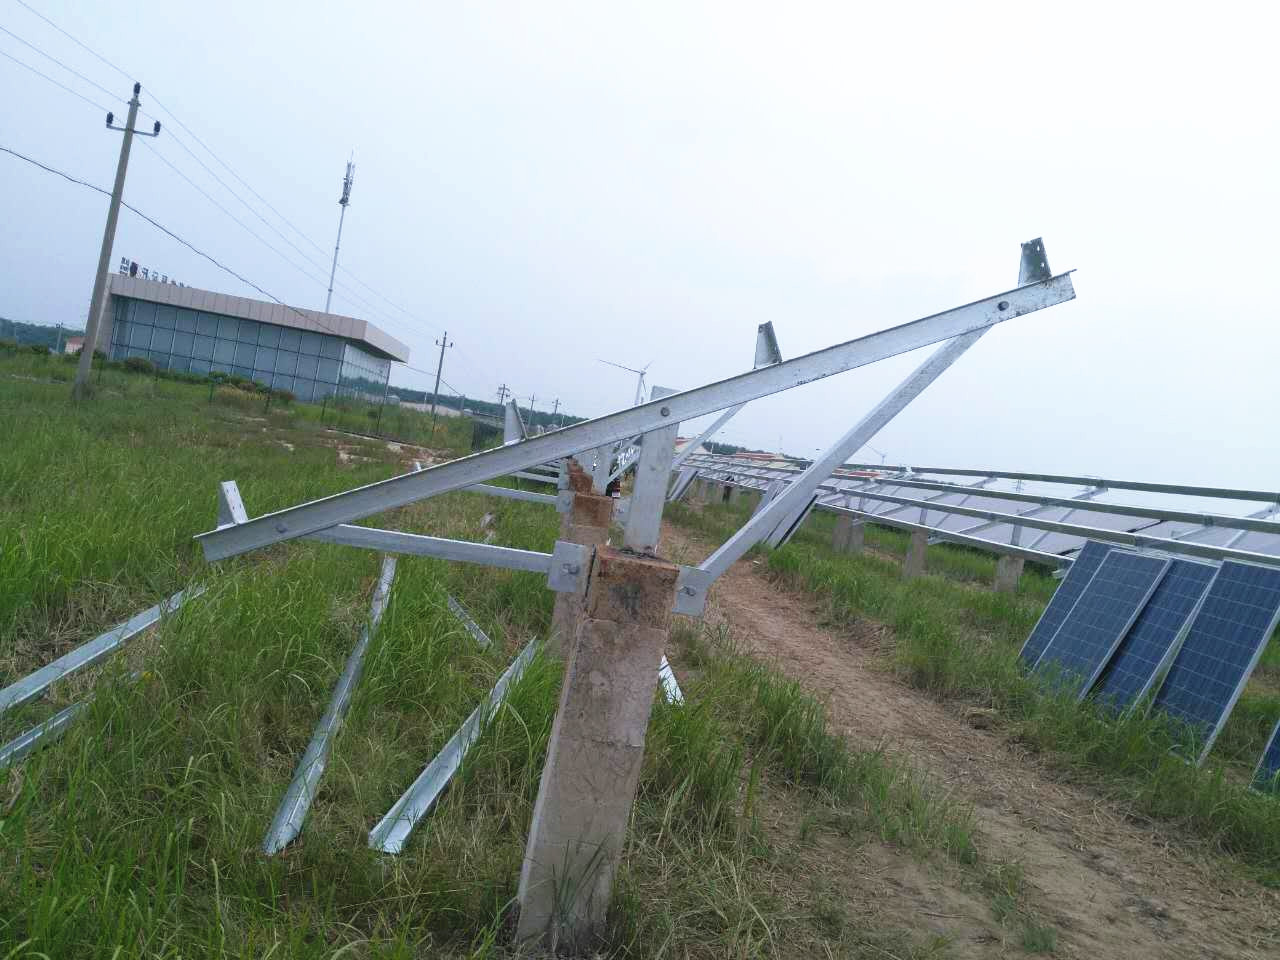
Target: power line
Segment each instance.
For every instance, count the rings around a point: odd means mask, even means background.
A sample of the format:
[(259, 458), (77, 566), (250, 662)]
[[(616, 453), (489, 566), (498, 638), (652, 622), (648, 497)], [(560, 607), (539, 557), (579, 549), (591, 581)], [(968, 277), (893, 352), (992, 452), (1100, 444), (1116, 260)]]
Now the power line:
[(8, 35), (43, 57), (51, 61), (96, 89), (114, 100), (120, 100), (117, 94), (72, 68), (57, 58), (41, 49), (17, 34), (0, 25), (0, 31)]
[[(316, 323), (334, 336), (341, 336), (316, 316), (309, 316), (298, 309), (286, 303), (255, 283), (221, 262), (129, 203), (122, 201), (121, 205), (165, 234), (236, 279), (305, 320)], [(0, 152), (4, 152), (73, 183), (110, 197), (110, 191), (54, 168), (10, 148), (0, 145)]]
[[(327, 251), (312, 239), (277, 209), (223, 159), (155, 95), (154, 91), (149, 91), (150, 98), (172, 121), (176, 125), (185, 132), (249, 192), (260, 201), (284, 223), (324, 256), (327, 256)], [(31, 6), (23, 0), (16, 0), (20, 5), (122, 76), (132, 81), (130, 74), (64, 29), (42, 13)], [(405, 308), (401, 306), (362, 280), (347, 268), (340, 265), (339, 269), (350, 279), (416, 323), (432, 329), (442, 329), (436, 325), (426, 323)], [(187, 147), (174, 137), (181, 147), (193, 156), (211, 176), (230, 192), (283, 239), (302, 255), (307, 257), (276, 228), (268, 222), (219, 178)], [(370, 304), (344, 287), (348, 299), (374, 310)], [(101, 90), (105, 89), (87, 78), (82, 78)], [(28, 44), (45, 56), (49, 55)], [(69, 88), (63, 87), (70, 92), (80, 95)], [(44, 77), (52, 82), (58, 83), (51, 78)], [(403, 323), (404, 321), (395, 320), (391, 322)]]
[(60, 27), (46, 16), (22, 0), (15, 0), (20, 5), (81, 47), (102, 62), (113, 69), (123, 77), (131, 82), (135, 79), (128, 73)]
[(0, 49), (0, 55), (4, 56), (33, 73), (105, 113), (110, 112), (110, 108), (103, 106), (90, 98), (44, 73), (36, 68), (19, 59), (6, 51)]

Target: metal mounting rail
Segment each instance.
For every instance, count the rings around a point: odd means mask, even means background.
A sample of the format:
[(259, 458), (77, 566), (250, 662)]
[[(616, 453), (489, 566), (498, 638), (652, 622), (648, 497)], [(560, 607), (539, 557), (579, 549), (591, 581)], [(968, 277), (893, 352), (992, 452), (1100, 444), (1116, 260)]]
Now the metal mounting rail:
[(178, 592), (166, 600), (136, 615), (0, 691), (0, 713), (27, 702), (40, 694), (56, 681), (72, 673), (95, 664), (123, 646), (127, 642), (159, 621), (162, 617), (175, 611), (185, 602), (200, 596), (206, 589), (202, 584)]
[(1096, 477), (971, 469), (931, 467), (889, 466), (850, 463), (842, 465), (848, 469), (884, 471), (915, 475), (926, 474), (968, 476), (1085, 486), (1095, 486), (1107, 490), (1125, 490), (1172, 494), (1207, 498), (1276, 503), (1280, 502), (1280, 491), (1270, 491), (1138, 481), (1104, 479)]
[[(999, 490), (983, 489), (984, 497), (1034, 505), (1038, 507), (1083, 509), (1089, 512), (1166, 521), (1194, 523), (1204, 527), (1219, 527), (1274, 534), (1280, 534), (1280, 521), (1250, 516), (1239, 516), (1100, 502), (1092, 499), (1085, 505), (1080, 497), (1066, 498)], [(859, 487), (839, 487), (827, 484), (822, 487), (832, 493), (855, 493), (860, 495), (867, 489), (875, 487), (903, 487), (944, 492), (948, 494), (973, 494), (973, 488), (966, 485), (901, 477), (871, 478), (844, 477), (845, 482), (861, 482)], [(704, 453), (694, 460), (693, 464), (734, 473), (745, 472), (752, 467), (733, 463), (732, 459)], [(1091, 498), (1106, 490), (1106, 481), (1098, 481), (1099, 486), (1088, 492)], [(791, 472), (787, 468), (753, 468), (765, 472)], [(948, 513), (948, 506), (942, 503), (936, 509)], [(998, 478), (988, 475), (986, 481)]]
[(455, 616), (480, 647), (485, 648), (491, 647), (492, 641), (460, 602), (450, 595), (446, 597), (448, 607)]
[(528, 644), (499, 678), (486, 701), (473, 711), (436, 756), (378, 824), (369, 832), (368, 847), (390, 854), (398, 854), (419, 821), (430, 809), (461, 765), (463, 759), (503, 701), (510, 686), (518, 681), (538, 647), (538, 640)]
[(91, 699), (72, 704), (38, 725), (26, 731), (7, 743), (0, 747), (0, 769), (4, 769), (19, 761), (36, 749), (56, 740), (62, 736), (81, 712), (88, 708)]
[[(307, 535), (304, 539), (379, 551), (385, 553), (431, 557), (527, 572), (544, 573), (548, 578), (548, 585), (553, 591), (567, 592), (579, 589), (586, 574), (590, 550), (582, 545), (557, 540), (551, 554), (501, 546), (343, 524)], [(247, 522), (245, 509), (235, 481), (224, 481), (219, 488), (219, 518), (227, 524), (218, 529), (226, 529)]]
[[(1197, 556), (1213, 560), (1229, 559), (1271, 566), (1280, 565), (1280, 557), (1256, 552), (1161, 537), (1146, 536), (1141, 533), (1098, 528), (1075, 524), (1044, 520), (1024, 514), (1009, 514), (975, 508), (952, 505), (945, 508), (946, 512), (1021, 526), (1070, 534), (1075, 536), (1138, 548), (1158, 549), (1170, 553)], [(858, 491), (857, 495), (870, 500), (941, 510), (941, 506), (923, 501), (867, 491)], [(880, 518), (872, 516), (876, 523)], [(1093, 509), (1091, 504), (1085, 509)]]
[(333, 741), (340, 729), (363, 670), (363, 664), (372, 636), (376, 632), (388, 603), (397, 562), (391, 556), (383, 559), (380, 576), (374, 592), (368, 623), (362, 625), (357, 643), (349, 656), (326, 709), (300, 762), (263, 842), (263, 852), (271, 856), (282, 850), (298, 836), (308, 813), (318, 784), (325, 769)]
[(923, 347), (960, 337), (1074, 298), (1070, 274), (1060, 274), (909, 323), (802, 356), (598, 418), (410, 474), (402, 475), (198, 535), (207, 560), (213, 561), (350, 522), (406, 504), (485, 481), (591, 447), (609, 444), (671, 424), (684, 421)]

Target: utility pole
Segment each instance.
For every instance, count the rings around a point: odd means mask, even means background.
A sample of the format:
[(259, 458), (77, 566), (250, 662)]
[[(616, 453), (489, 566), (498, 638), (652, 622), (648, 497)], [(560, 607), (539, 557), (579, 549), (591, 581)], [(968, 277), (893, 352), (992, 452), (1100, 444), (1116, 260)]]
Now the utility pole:
[(505, 406), (505, 397), (511, 392), (505, 383), (503, 383), (497, 392), (498, 398), (498, 403), (500, 407)]
[[(560, 402), (557, 397), (554, 401), (553, 411), (551, 412), (551, 416), (554, 418), (557, 414)], [(557, 428), (560, 424), (556, 424)]]
[[(86, 327), (86, 332), (73, 385), (72, 400), (81, 400), (86, 396), (101, 314), (104, 312), (109, 262), (117, 224), (137, 114), (139, 107), (140, 83), (135, 83), (125, 127), (113, 126), (113, 113), (106, 114), (107, 129), (122, 130), (124, 134), (104, 232)], [(152, 134), (141, 133), (144, 136), (158, 136), (161, 124), (156, 120)]]
[(436, 411), (436, 406), (440, 384), (445, 349), (454, 345), (448, 339), (447, 330), (441, 338), (434, 343), (440, 347), (440, 352), (431, 408), (432, 420), (432, 435), (434, 435), (437, 414)]
[(341, 209), (340, 218), (331, 273), (325, 307), (325, 312), (329, 314), (339, 252), (342, 229), (354, 179), (354, 162), (352, 158), (347, 163), (343, 186), (342, 196), (339, 201)]

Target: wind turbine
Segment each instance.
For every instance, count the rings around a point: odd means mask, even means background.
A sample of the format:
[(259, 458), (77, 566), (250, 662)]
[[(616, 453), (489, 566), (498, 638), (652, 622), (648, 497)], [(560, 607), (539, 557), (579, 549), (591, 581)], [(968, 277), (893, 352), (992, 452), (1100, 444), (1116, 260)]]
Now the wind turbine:
[(644, 393), (645, 375), (648, 367), (652, 365), (653, 360), (643, 368), (639, 369), (633, 368), (602, 359), (597, 361), (638, 375), (635, 399), (633, 405), (638, 406)]

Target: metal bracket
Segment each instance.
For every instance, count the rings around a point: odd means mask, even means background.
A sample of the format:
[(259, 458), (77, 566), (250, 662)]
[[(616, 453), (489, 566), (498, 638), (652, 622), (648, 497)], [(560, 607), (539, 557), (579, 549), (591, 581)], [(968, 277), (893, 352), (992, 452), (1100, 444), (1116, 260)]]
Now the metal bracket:
[(547, 583), (549, 588), (556, 592), (575, 593), (584, 594), (591, 558), (591, 547), (586, 545), (557, 540), (554, 545)]
[(705, 610), (710, 586), (715, 582), (717, 576), (712, 572), (689, 566), (680, 566), (676, 584), (676, 596), (673, 608), (674, 612), (691, 616), (701, 616)]

